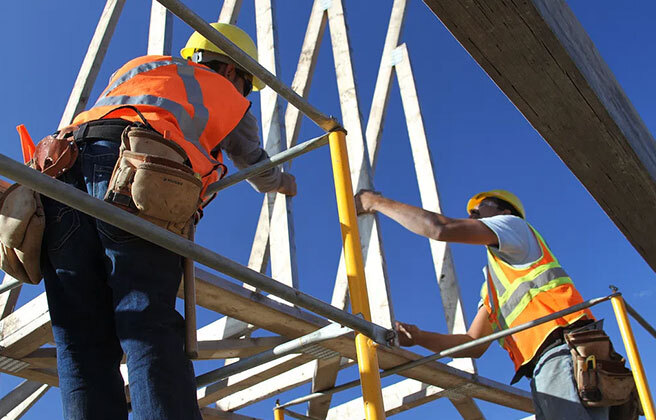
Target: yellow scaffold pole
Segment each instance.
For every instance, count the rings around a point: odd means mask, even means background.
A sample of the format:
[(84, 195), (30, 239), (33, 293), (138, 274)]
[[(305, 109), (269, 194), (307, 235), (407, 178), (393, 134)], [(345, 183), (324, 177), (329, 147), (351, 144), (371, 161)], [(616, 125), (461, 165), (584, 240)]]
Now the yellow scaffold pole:
[[(345, 133), (340, 131), (330, 132), (329, 140), (339, 217), (344, 247), (344, 255), (351, 302), (352, 312), (356, 314), (361, 313), (367, 321), (371, 321), (371, 316), (365, 278), (364, 266), (356, 215), (345, 137)], [(357, 333), (355, 341), (364, 404), (365, 418), (369, 420), (381, 420), (385, 419), (377, 354), (374, 342), (363, 334)]]
[(621, 296), (613, 296), (611, 301), (626, 350), (628, 358), (633, 374), (639, 396), (645, 416), (647, 420), (656, 420), (653, 401), (651, 396), (644, 370), (638, 351), (630, 323), (628, 317), (624, 301)]

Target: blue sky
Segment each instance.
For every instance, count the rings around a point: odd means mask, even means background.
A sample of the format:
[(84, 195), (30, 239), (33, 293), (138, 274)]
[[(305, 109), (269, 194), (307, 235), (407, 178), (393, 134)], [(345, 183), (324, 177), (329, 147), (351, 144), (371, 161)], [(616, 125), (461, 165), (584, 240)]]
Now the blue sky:
[[(655, 319), (656, 276), (558, 157), (420, 0), (409, 2), (402, 42), (408, 44), (445, 215), (465, 217), (465, 202), (473, 193), (494, 188), (510, 189), (523, 200), (529, 221), (541, 232), (586, 299), (607, 294), (609, 283), (619, 286), (628, 301), (648, 320)], [(0, 34), (7, 58), (0, 71), (4, 95), (0, 120), (1, 152), (19, 161), (21, 154), (15, 126), (24, 123), (36, 140), (56, 129), (104, 3), (75, 0), (56, 2), (39, 0), (27, 2), (6, 2), (0, 15)], [(656, 132), (654, 67), (656, 63), (655, 30), (656, 4), (652, 1), (570, 0), (569, 3), (652, 133)], [(297, 175), (299, 193), (293, 203), (301, 290), (329, 302), (341, 246), (328, 150), (323, 148), (295, 161), (291, 171)], [(385, 218), (381, 225), (396, 318), (417, 324), (424, 328), (444, 332), (445, 325), (427, 241), (408, 232)], [(247, 262), (262, 197), (244, 184), (224, 191), (207, 212), (199, 229), (198, 242), (243, 264)], [(345, 1), (363, 123), (367, 121), (392, 1), (350, 1)], [(375, 178), (375, 187), (394, 199), (420, 205), (398, 86), (394, 81)], [(91, 98), (93, 103), (111, 73), (127, 60), (146, 53), (150, 1), (127, 1)], [(292, 80), (312, 1), (277, 1), (281, 79), (289, 84)], [(484, 256), (483, 247), (456, 245), (452, 247), (468, 320), (475, 314)], [(326, 114), (340, 115), (329, 34), (325, 34), (309, 101)], [(478, 363), (479, 374), (506, 384), (512, 376), (512, 366), (504, 351), (494, 344)], [(446, 418), (459, 418), (448, 400), (439, 400), (396, 416), (400, 419), (431, 418), (437, 410)], [(23, 418), (28, 419), (60, 418), (59, 391), (52, 390)], [(635, 324), (634, 328), (650, 383), (656, 386), (656, 362), (650, 349), (654, 340)], [(619, 350), (623, 348), (609, 303), (595, 308), (595, 315), (606, 318), (606, 328)], [(480, 401), (480, 407), (488, 419), (523, 418), (525, 414)], [(186, 1), (187, 5), (209, 21), (216, 20), (221, 2)], [(238, 24), (255, 36), (253, 3), (245, 0)], [(192, 31), (176, 18), (172, 50), (176, 55)], [(271, 418), (272, 399), (239, 411), (259, 418)], [(318, 136), (322, 131), (305, 118), (300, 140)], [(20, 304), (44, 291), (42, 285), (24, 287)], [(19, 380), (2, 374), (0, 396), (12, 389)], [(308, 393), (308, 385), (280, 396), (282, 401)], [(346, 402), (359, 394), (355, 391), (335, 396), (335, 403)], [(219, 317), (201, 310), (201, 325)], [(354, 378), (354, 371), (341, 372), (338, 383)], [(259, 118), (259, 99), (253, 94), (254, 112)], [(386, 384), (398, 381), (399, 377), (386, 380)], [(518, 385), (528, 390), (527, 380)]]

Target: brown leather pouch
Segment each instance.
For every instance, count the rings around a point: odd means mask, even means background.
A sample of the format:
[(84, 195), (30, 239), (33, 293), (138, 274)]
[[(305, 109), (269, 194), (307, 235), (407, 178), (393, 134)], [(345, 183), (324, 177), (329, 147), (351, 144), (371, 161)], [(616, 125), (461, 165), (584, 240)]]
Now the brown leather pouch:
[(183, 164), (187, 159), (186, 153), (179, 145), (150, 130), (128, 126), (123, 133), (120, 154), (111, 178), (105, 200), (173, 232), (181, 235), (199, 207), (202, 183), (191, 168)]
[[(40, 260), (41, 247), (45, 225), (45, 217), (39, 194), (28, 188), (18, 184), (14, 184), (0, 194), (0, 268), (15, 279), (26, 283), (37, 284), (41, 281)], [(58, 177), (71, 168), (74, 164), (78, 156), (78, 148), (71, 135), (65, 138), (59, 138), (47, 136), (37, 144), (34, 155), (28, 165), (52, 177)]]
[(58, 138), (51, 136), (47, 136), (37, 144), (34, 156), (29, 165), (43, 173), (54, 177), (58, 177), (68, 170), (74, 165), (79, 153), (78, 148), (72, 136), (64, 138)]
[(635, 391), (635, 385), (631, 371), (625, 367), (625, 361), (623, 357), (615, 352), (609, 338), (603, 330), (588, 330), (584, 331), (566, 333), (565, 338), (570, 347), (574, 368), (574, 374), (580, 399), (584, 406), (591, 407), (618, 406), (626, 403), (632, 398)]

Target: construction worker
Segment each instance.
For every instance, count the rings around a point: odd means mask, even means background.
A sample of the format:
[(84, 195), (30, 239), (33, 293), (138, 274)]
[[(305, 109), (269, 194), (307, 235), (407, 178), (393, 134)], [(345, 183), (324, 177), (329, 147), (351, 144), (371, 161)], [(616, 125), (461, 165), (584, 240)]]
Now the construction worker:
[[(184, 351), (184, 322), (174, 305), (182, 274), (182, 258), (176, 254), (44, 196), (43, 203), (47, 220), (43, 246), (42, 265), (57, 351), (59, 381), (65, 419), (128, 419), (128, 409), (123, 379), (119, 368), (124, 352), (127, 356), (130, 403), (134, 419), (200, 419), (193, 368)], [(239, 169), (268, 158), (260, 145), (257, 122), (249, 110), (251, 104), (246, 98), (253, 88), (262, 89), (264, 85), (198, 33), (194, 33), (181, 51), (182, 59), (168, 56), (147, 56), (131, 60), (115, 73), (94, 106), (76, 117), (73, 126), (60, 132), (59, 137), (71, 133), (79, 148), (79, 156), (73, 168), (59, 178), (100, 199), (105, 198), (118, 155), (121, 135), (128, 126), (136, 125), (160, 134), (170, 146), (185, 151), (190, 172), (203, 182), (203, 202), (210, 201), (204, 194), (205, 188), (225, 173), (221, 155), (224, 150)], [(296, 195), (295, 178), (275, 168), (248, 180), (259, 191)], [(214, 27), (257, 61), (257, 51), (254, 42), (245, 32), (233, 25), (214, 23)], [(166, 189), (154, 193), (167, 194)]]
[[(356, 207), (359, 214), (379, 212), (389, 217), (414, 233), (439, 241), (484, 245), (487, 249), (487, 260), (478, 311), (466, 334), (443, 334), (421, 330), (415, 325), (397, 322), (396, 326), (401, 346), (421, 345), (437, 353), (447, 349), (567, 308), (584, 301), (542, 237), (525, 219), (524, 207), (518, 198), (508, 191), (496, 190), (476, 194), (467, 203), (468, 218), (452, 218), (389, 199), (376, 192), (364, 190), (355, 195)], [(586, 309), (500, 339), (501, 346), (508, 352), (515, 368), (514, 384), (523, 376), (531, 377), (531, 387), (537, 420), (566, 419), (608, 419), (608, 407), (586, 408), (581, 404), (574, 379), (572, 360), (569, 348), (563, 337), (564, 330), (576, 328), (590, 323), (594, 319), (590, 311)], [(490, 342), (457, 354), (457, 357), (479, 357), (488, 349)]]

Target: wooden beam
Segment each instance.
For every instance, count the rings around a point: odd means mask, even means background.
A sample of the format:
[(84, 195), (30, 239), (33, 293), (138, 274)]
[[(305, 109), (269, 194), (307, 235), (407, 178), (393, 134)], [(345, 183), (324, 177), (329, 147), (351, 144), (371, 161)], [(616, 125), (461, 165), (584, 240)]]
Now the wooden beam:
[[(314, 362), (314, 372), (311, 391), (316, 392), (325, 390), (334, 387), (336, 382), (337, 376), (341, 366), (341, 357), (337, 357), (330, 359), (318, 360)], [(319, 419), (325, 419), (331, 406), (332, 395), (322, 397), (308, 402), (307, 415)]]
[[(348, 131), (347, 148), (351, 172), (351, 179), (354, 191), (364, 188), (373, 189), (372, 172), (362, 127), (357, 89), (350, 51), (350, 43), (342, 0), (332, 0), (327, 10), (341, 109), (344, 128)], [(373, 322), (389, 328), (393, 324), (394, 316), (390, 296), (389, 285), (377, 214), (365, 214), (358, 217), (358, 226), (361, 238), (362, 251), (365, 262), (365, 274), (372, 318)], [(336, 282), (345, 282), (345, 271), (338, 267), (338, 276)], [(343, 265), (343, 256), (340, 256), (340, 266)]]
[(64, 112), (58, 127), (62, 128), (72, 123), (74, 117), (86, 107), (89, 97), (99, 71), (124, 4), (126, 0), (107, 0), (105, 7), (102, 13), (79, 72)]
[(214, 359), (241, 358), (250, 356), (267, 350), (288, 340), (283, 337), (260, 337), (256, 338), (225, 339), (219, 340), (198, 340), (198, 355), (197, 359), (201, 360), (206, 359)]
[[(281, 194), (269, 193), (266, 198), (269, 211), (269, 246), (271, 265), (271, 277), (287, 285), (298, 288), (298, 271), (296, 259), (293, 217), (292, 210), (292, 198)], [(270, 0), (255, 0), (256, 22), (257, 26), (258, 58), (261, 64), (273, 74), (280, 74), (277, 50), (277, 29), (274, 19), (274, 3)], [(286, 150), (286, 140), (281, 99), (276, 92), (267, 86), (260, 92), (262, 121), (262, 127), (265, 149), (270, 156)], [(283, 170), (287, 170), (290, 165), (283, 165)]]
[(49, 385), (39, 383), (33, 381), (25, 380), (0, 400), (0, 417), (4, 420), (15, 420), (20, 418), (30, 408), (50, 389)]
[[(328, 324), (327, 320), (297, 308), (288, 306), (260, 294), (249, 291), (238, 285), (223, 279), (201, 269), (197, 269), (197, 278), (198, 304), (207, 308), (258, 326), (286, 337), (293, 338), (312, 332)], [(460, 388), (459, 393), (528, 412), (533, 412), (532, 400), (528, 392), (476, 375), (470, 374), (437, 362), (433, 362), (403, 372), (402, 376), (415, 379), (421, 382), (445, 388)], [(379, 366), (385, 370), (422, 357), (404, 349), (378, 347)], [(325, 342), (321, 346), (337, 352), (350, 359), (356, 359), (353, 336), (347, 336)]]
[(0, 321), (0, 355), (16, 359), (19, 359), (29, 354), (44, 344), (53, 340), (46, 295), (43, 293), (24, 305), (5, 318)]
[(149, 31), (147, 55), (171, 55), (173, 23), (173, 14), (156, 0), (152, 0)]
[[(310, 382), (315, 374), (316, 361), (312, 361), (254, 385), (248, 388), (230, 395), (222, 399), (217, 402), (217, 407), (223, 410), (230, 411), (238, 410), (244, 407), (258, 402)], [(353, 360), (342, 358), (340, 370), (355, 364)]]
[[(13, 312), (17, 303), (22, 285), (20, 285), (13, 289), (0, 294), (0, 319), (6, 318), (9, 314)], [(2, 284), (9, 282), (13, 282), (16, 280), (7, 274), (5, 274), (3, 278)]]
[(57, 371), (53, 369), (29, 368), (23, 369), (19, 371), (13, 371), (0, 368), (0, 373), (4, 373), (23, 378), (28, 380), (45, 384), (57, 387), (58, 385), (58, 378)]
[(243, 0), (225, 0), (221, 9), (218, 21), (222, 23), (236, 24)]
[[(396, 47), (394, 65), (396, 70), (411, 148), (417, 181), (423, 208), (433, 212), (442, 213), (437, 180), (429, 144), (426, 134), (410, 59), (406, 44)], [(467, 323), (460, 290), (449, 245), (447, 243), (428, 239), (430, 248), (446, 321), (448, 333), (462, 334), (467, 331)], [(474, 360), (470, 358), (462, 358), (456, 360), (457, 367), (471, 373), (476, 373), (476, 366)]]
[(208, 386), (202, 388), (197, 391), (198, 402), (199, 406), (205, 406), (227, 396), (282, 373), (312, 360), (312, 356), (304, 354), (290, 354), (235, 375)]
[(222, 411), (218, 409), (210, 407), (203, 407), (200, 409), (203, 420), (261, 420), (256, 418), (252, 417), (245, 416), (230, 412)]
[(285, 372), (237, 392), (231, 394), (217, 401), (217, 407), (222, 410), (231, 411), (238, 410), (246, 406), (280, 394), (288, 390), (307, 383), (312, 380), (314, 362), (311, 362), (295, 367)]
[(656, 219), (652, 216), (656, 205), (656, 142), (580, 23), (563, 0), (530, 0), (521, 2), (462, 0), (423, 0), (548, 143), (590, 193), (650, 266), (656, 270)]
[[(466, 398), (456, 392), (458, 391), (444, 389), (436, 386), (428, 385), (412, 379), (407, 379), (383, 388), (383, 394), (385, 411), (387, 416), (392, 416), (443, 397), (448, 397), (453, 401), (462, 401)], [(330, 409), (327, 418), (329, 420), (347, 419), (352, 420), (365, 419), (364, 410), (364, 405), (361, 397), (355, 399)], [(472, 420), (482, 419), (482, 417), (471, 417), (463, 417)]]

